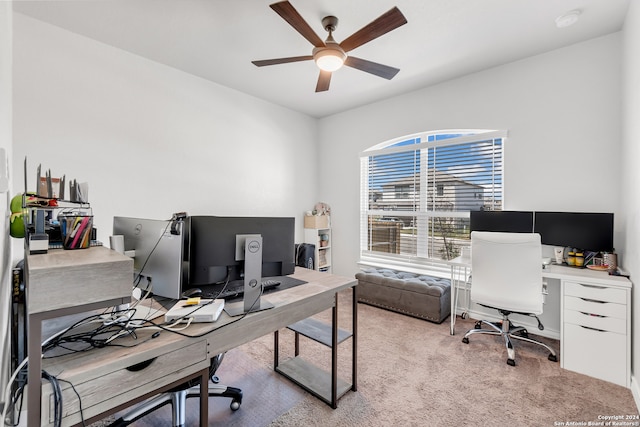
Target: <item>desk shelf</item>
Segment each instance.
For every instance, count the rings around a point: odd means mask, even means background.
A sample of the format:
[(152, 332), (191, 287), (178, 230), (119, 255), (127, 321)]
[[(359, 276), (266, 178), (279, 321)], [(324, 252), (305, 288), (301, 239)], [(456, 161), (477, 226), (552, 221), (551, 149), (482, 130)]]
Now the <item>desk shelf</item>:
[[(334, 409), (338, 406), (331, 402), (333, 402), (331, 377), (329, 373), (307, 361), (299, 356), (297, 356), (278, 365), (275, 370), (279, 373), (333, 407)], [(351, 389), (352, 385), (338, 377), (336, 387), (336, 394), (335, 399), (336, 401)]]
[[(332, 335), (331, 326), (312, 318), (309, 318), (288, 326), (287, 328), (295, 332), (298, 334), (313, 340), (330, 348), (332, 347)], [(348, 331), (338, 328), (337, 344), (342, 343), (353, 335)]]
[[(357, 324), (357, 301), (355, 287), (353, 293), (354, 302), (352, 311), (353, 321), (353, 332), (337, 328), (337, 295), (335, 305), (332, 309), (332, 324), (327, 324), (313, 318), (308, 318), (288, 326), (287, 328), (295, 333), (295, 357), (280, 363), (279, 358), (279, 331), (274, 332), (274, 370), (281, 374), (335, 409), (337, 405), (337, 400), (350, 390), (357, 391), (356, 374), (357, 342), (356, 338)], [(332, 358), (331, 363), (331, 373), (320, 368), (300, 356), (300, 336), (306, 337), (331, 349)], [(337, 346), (350, 338), (353, 338), (352, 370), (352, 384), (337, 377)]]

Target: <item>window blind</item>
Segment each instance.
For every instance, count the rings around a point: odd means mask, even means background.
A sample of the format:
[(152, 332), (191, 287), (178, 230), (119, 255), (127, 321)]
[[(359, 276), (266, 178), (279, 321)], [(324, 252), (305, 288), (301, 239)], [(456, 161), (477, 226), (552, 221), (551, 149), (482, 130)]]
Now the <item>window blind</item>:
[(470, 245), (469, 212), (473, 210), (501, 210), (503, 195), (503, 149), (506, 131), (442, 131), (425, 133), (397, 139), (375, 146), (361, 154), (361, 259), (370, 262), (376, 258), (383, 259), (386, 264), (395, 259), (399, 263), (428, 263), (456, 258), (461, 252), (462, 248)]

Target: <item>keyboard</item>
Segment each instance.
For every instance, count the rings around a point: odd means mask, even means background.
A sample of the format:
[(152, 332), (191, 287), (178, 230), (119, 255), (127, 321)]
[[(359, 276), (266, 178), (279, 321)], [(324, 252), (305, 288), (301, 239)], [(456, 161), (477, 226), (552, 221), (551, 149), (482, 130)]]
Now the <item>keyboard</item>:
[[(243, 296), (244, 292), (244, 281), (235, 281), (229, 283), (224, 291), (213, 295), (217, 295), (216, 298), (225, 299), (232, 299)], [(263, 293), (267, 291), (275, 288), (281, 284), (281, 282), (277, 280), (271, 279), (266, 279), (261, 282), (263, 289)]]

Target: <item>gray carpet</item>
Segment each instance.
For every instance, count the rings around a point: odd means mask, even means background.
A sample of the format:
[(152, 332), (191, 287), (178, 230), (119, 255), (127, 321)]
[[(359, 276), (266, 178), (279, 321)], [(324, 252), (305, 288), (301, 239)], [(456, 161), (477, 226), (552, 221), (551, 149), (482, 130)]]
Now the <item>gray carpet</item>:
[[(461, 342), (463, 332), (473, 327), (473, 321), (458, 319), (456, 336), (450, 336), (448, 320), (439, 325), (369, 306), (359, 304), (358, 391), (347, 393), (339, 402), (336, 410), (303, 391), (297, 386), (273, 372), (273, 336), (269, 335), (230, 351), (219, 371), (224, 383), (243, 388), (244, 401), (240, 411), (233, 413), (229, 410), (227, 399), (210, 399), (210, 425), (265, 426), (273, 427), (336, 426), (386, 427), (392, 425), (421, 426), (472, 426), (485, 425), (508, 426), (553, 426), (562, 423), (584, 423), (600, 421), (599, 416), (616, 415), (638, 415), (638, 410), (629, 389), (562, 369), (559, 363), (549, 362), (545, 349), (526, 343), (516, 342), (516, 367), (507, 366), (503, 342), (491, 336), (473, 337), (468, 345)], [(325, 368), (329, 366), (330, 354), (328, 349), (312, 341), (301, 339), (301, 352), (304, 357)], [(339, 375), (350, 381), (351, 339), (339, 346)], [(340, 324), (348, 329), (350, 325), (350, 292), (340, 295)], [(293, 356), (293, 332), (281, 331), (281, 359)], [(134, 425), (139, 427), (168, 425), (166, 415), (158, 414)], [(193, 401), (193, 414), (188, 425), (196, 425), (197, 406)], [(560, 342), (541, 338), (558, 352)], [(326, 312), (316, 317), (329, 322), (330, 313)]]
[[(508, 426), (552, 426), (570, 422), (599, 422), (602, 415), (639, 415), (630, 389), (561, 369), (560, 364), (547, 361), (548, 353), (541, 347), (526, 343), (516, 343), (516, 367), (508, 366), (503, 342), (495, 336), (474, 337), (468, 345), (461, 342), (463, 332), (473, 327), (474, 321), (458, 319), (456, 336), (450, 336), (448, 320), (439, 325), (361, 304), (359, 308), (359, 370), (358, 391), (344, 396), (338, 403), (338, 409), (333, 410), (313, 397), (308, 397), (285, 414), (273, 421), (270, 427), (317, 426), (354, 426), (371, 427), (396, 425), (417, 426), (472, 426), (485, 425)], [(550, 345), (559, 352), (559, 341), (540, 338)], [(258, 357), (258, 353), (250, 351), (255, 342), (242, 349)], [(341, 312), (348, 310), (349, 304), (343, 303)], [(345, 349), (341, 354), (348, 358), (349, 350)]]

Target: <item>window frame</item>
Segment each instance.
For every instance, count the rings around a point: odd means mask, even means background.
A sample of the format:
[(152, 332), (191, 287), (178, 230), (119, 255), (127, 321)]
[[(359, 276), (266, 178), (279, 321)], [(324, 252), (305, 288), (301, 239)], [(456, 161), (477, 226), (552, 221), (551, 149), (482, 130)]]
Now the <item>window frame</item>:
[[(435, 175), (439, 172), (434, 168), (432, 172), (428, 170), (428, 155), (430, 149), (467, 144), (491, 142), (493, 151), (499, 145), (499, 172), (500, 184), (496, 185), (496, 164), (492, 165), (491, 174), (493, 187), (491, 193), (491, 210), (504, 207), (504, 163), (505, 143), (509, 133), (505, 130), (467, 129), (450, 129), (446, 130), (429, 131), (395, 138), (376, 145), (360, 153), (361, 166), (360, 223), (360, 264), (409, 270), (423, 270), (443, 274), (448, 271), (447, 260), (433, 257), (434, 250), (426, 248), (429, 237), (435, 235), (433, 230), (425, 229), (425, 224), (438, 218), (470, 218), (470, 210), (443, 210), (439, 211), (435, 209), (435, 198), (443, 195), (438, 193), (441, 187), (445, 194), (447, 183), (437, 181)], [(422, 159), (419, 166), (423, 184), (415, 184), (414, 188), (424, 187), (429, 173), (434, 173), (432, 188), (421, 189), (416, 193), (414, 189), (410, 190), (420, 198), (420, 206), (413, 205), (413, 210), (405, 211), (395, 209), (387, 210), (370, 209), (370, 204), (376, 200), (371, 196), (384, 197), (384, 192), (371, 191), (370, 185), (369, 162), (377, 156), (407, 152), (421, 153), (415, 156)], [(371, 217), (385, 218), (390, 216), (413, 217), (410, 221), (415, 227), (416, 244), (421, 246), (420, 239), (425, 241), (423, 249), (418, 248), (414, 254), (391, 253), (387, 254), (381, 252), (370, 250), (370, 233), (374, 232), (369, 223)], [(484, 191), (470, 190), (469, 200), (483, 200)], [(496, 201), (495, 186), (500, 188), (499, 196), (500, 200)], [(432, 200), (425, 200), (430, 193)], [(450, 256), (447, 248), (445, 256)], [(425, 207), (430, 204), (430, 209)]]

